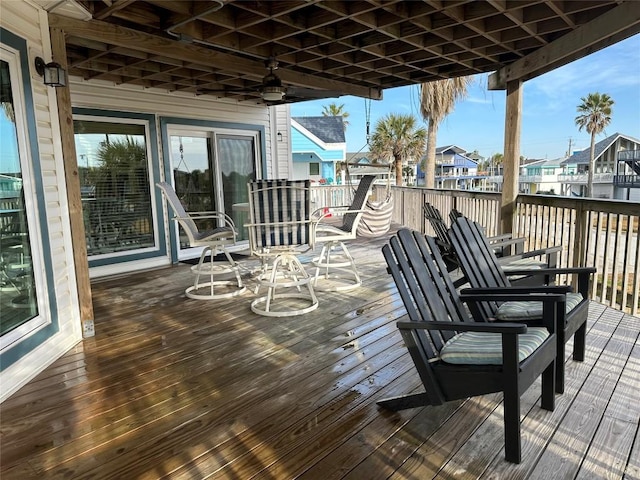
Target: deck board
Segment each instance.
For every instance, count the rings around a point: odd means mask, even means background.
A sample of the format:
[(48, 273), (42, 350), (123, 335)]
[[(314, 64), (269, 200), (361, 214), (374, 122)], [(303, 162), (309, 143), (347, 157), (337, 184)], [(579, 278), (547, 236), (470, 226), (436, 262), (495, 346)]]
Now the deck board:
[(378, 408), (376, 400), (420, 390), (421, 384), (395, 325), (405, 312), (379, 251), (386, 238), (356, 240), (352, 248), (363, 277), (363, 287), (351, 292), (333, 293), (319, 292), (320, 308), (304, 316), (276, 319), (257, 316), (250, 311), (253, 261), (243, 263), (243, 276), (251, 288), (239, 297), (215, 301), (188, 300), (183, 293), (192, 278), (187, 264), (93, 283), (96, 337), (83, 341), (0, 405), (0, 478), (5, 479), (51, 478), (134, 479), (376, 479), (585, 478), (638, 478), (640, 408), (636, 399), (640, 378), (639, 341), (640, 319), (592, 302), (589, 314), (586, 362), (567, 360), (566, 394), (556, 397), (555, 412), (541, 410), (539, 381), (522, 396), (523, 463), (515, 466), (504, 461), (501, 395), (496, 394), (394, 413)]

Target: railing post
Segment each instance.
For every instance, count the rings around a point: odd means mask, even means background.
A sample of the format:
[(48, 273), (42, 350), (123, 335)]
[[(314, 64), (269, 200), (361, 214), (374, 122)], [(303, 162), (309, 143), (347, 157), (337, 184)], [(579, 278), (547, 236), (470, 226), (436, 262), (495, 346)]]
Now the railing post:
[(521, 119), (522, 105), (522, 80), (514, 80), (507, 83), (506, 97), (505, 134), (504, 145), (503, 180), (501, 214), (501, 231), (498, 233), (512, 233), (514, 220), (515, 208), (515, 204), (518, 193), (518, 186), (520, 147)]
[(575, 239), (575, 245), (573, 253), (573, 258), (572, 262), (575, 267), (585, 267), (586, 251), (587, 219), (588, 209), (584, 209), (584, 202), (577, 202), (576, 209), (575, 230), (576, 228)]

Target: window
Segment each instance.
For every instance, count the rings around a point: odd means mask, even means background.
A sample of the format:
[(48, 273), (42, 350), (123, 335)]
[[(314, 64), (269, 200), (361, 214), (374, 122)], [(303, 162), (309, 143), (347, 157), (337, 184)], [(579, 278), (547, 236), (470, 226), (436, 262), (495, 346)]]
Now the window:
[(145, 121), (136, 122), (130, 119), (98, 118), (79, 117), (74, 122), (75, 138), (88, 256), (113, 256), (119, 253), (147, 249), (155, 246), (154, 224), (150, 184), (150, 164), (147, 149), (147, 134)]
[(320, 164), (316, 162), (313, 162), (309, 164), (309, 175), (320, 175)]
[[(57, 318), (51, 318), (55, 308), (55, 299), (50, 298), (47, 285), (53, 283), (51, 275), (52, 271), (49, 259), (44, 253), (48, 248), (48, 243), (42, 240), (48, 236), (43, 203), (31, 192), (43, 190), (39, 169), (38, 142), (28, 134), (36, 130), (34, 108), (31, 96), (24, 95), (31, 90), (26, 41), (0, 28), (0, 115), (0, 212), (0, 347), (2, 368), (10, 365), (37, 345), (57, 327)], [(14, 348), (20, 342), (21, 348)], [(41, 336), (35, 334), (44, 331)]]

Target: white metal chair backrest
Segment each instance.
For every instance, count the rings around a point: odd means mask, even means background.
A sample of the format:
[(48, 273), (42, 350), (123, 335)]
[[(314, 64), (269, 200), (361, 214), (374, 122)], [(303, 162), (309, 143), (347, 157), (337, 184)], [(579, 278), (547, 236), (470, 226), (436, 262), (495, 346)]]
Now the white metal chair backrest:
[(310, 181), (306, 180), (298, 181), (277, 179), (279, 180), (254, 180), (248, 184), (250, 217), (253, 227), (249, 230), (252, 249), (256, 250), (274, 247), (307, 245), (310, 240)]
[(160, 182), (155, 184), (160, 188), (168, 203), (174, 212), (176, 220), (180, 223), (188, 237), (190, 244), (194, 244), (198, 236), (199, 231), (197, 225), (190, 216), (186, 212), (173, 187), (166, 182)]
[[(361, 179), (355, 192), (353, 200), (347, 211), (344, 215), (342, 229), (347, 232), (354, 232), (362, 215), (361, 211), (364, 207), (375, 179), (375, 175), (364, 175)], [(357, 213), (348, 213), (353, 210), (357, 211)]]

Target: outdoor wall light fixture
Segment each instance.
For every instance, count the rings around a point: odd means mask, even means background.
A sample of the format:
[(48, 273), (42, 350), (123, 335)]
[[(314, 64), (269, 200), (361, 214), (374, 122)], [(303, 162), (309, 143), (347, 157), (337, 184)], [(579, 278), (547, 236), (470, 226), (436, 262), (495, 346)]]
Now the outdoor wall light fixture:
[(279, 142), (283, 142), (283, 135), (282, 133), (278, 131), (277, 134), (278, 143)]
[(35, 57), (35, 67), (38, 74), (44, 77), (44, 84), (46, 85), (55, 87), (66, 86), (66, 71), (56, 62), (45, 63), (41, 57)]

